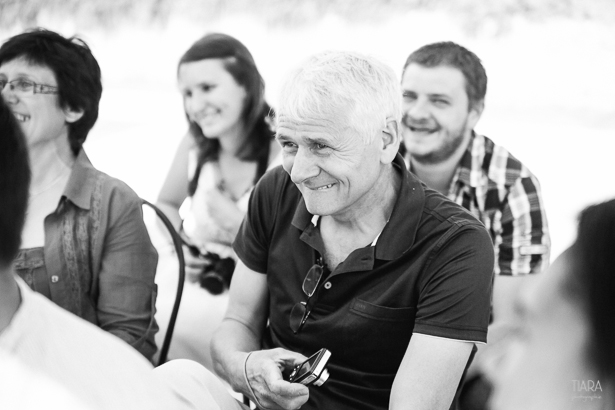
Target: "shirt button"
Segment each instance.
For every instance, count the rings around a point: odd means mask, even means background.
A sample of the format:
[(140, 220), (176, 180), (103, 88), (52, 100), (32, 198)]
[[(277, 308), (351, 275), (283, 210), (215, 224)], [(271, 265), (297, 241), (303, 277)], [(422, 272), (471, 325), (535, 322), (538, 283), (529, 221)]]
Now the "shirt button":
[(59, 277), (57, 275), (53, 275), (52, 277), (51, 275), (51, 282), (53, 283), (57, 283), (59, 281)]
[(327, 290), (331, 288), (332, 286), (331, 282), (327, 282), (324, 284), (324, 288), (327, 289)]

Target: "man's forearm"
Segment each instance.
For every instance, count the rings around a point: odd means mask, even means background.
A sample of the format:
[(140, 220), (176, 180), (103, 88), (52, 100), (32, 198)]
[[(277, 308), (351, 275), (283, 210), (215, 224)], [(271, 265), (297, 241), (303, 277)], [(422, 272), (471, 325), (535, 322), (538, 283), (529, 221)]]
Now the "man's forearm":
[(259, 336), (254, 333), (249, 327), (239, 321), (229, 318), (225, 318), (213, 337), (211, 345), (211, 352), (216, 374), (228, 382), (234, 390), (244, 393), (248, 393), (248, 387), (245, 382), (244, 371), (245, 360), (249, 352), (260, 349)]

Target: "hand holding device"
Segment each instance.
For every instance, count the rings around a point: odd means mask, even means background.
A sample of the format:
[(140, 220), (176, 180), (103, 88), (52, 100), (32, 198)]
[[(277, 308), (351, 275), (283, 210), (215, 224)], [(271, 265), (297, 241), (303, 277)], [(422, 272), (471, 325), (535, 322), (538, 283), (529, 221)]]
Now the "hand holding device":
[(299, 383), (305, 385), (311, 385), (320, 386), (328, 379), (329, 374), (326, 368), (327, 362), (331, 355), (330, 351), (324, 348), (323, 348), (310, 357), (304, 362), (294, 368), (288, 379), (289, 382), (294, 383)]
[(305, 361), (306, 357), (299, 353), (290, 351), (280, 348), (275, 348), (268, 350), (260, 350), (249, 353), (244, 362), (244, 374), (246, 386), (249, 391), (244, 393), (261, 408), (273, 410), (294, 410), (303, 405), (309, 399), (309, 391), (307, 387), (298, 383), (290, 383), (282, 376), (285, 371), (290, 372), (296, 365)]

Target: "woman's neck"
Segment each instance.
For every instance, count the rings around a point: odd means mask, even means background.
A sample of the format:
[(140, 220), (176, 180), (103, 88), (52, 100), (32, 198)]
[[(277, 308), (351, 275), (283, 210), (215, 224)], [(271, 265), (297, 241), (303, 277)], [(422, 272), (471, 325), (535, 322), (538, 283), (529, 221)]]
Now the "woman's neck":
[(220, 144), (220, 155), (231, 156), (236, 156), (237, 152), (241, 149), (247, 138), (245, 127), (241, 123), (237, 123), (235, 126), (228, 130), (222, 135), (218, 136), (218, 140)]
[(69, 173), (73, 166), (75, 161), (75, 157), (67, 141), (64, 143), (53, 142), (49, 144), (29, 147), (29, 156), (31, 167), (31, 173), (30, 194), (31, 196), (44, 191), (49, 188)]

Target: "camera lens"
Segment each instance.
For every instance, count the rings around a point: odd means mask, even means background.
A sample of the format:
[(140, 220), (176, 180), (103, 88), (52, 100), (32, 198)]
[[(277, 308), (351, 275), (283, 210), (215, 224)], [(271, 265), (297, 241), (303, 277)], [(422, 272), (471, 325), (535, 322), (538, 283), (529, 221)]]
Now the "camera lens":
[(200, 285), (211, 293), (215, 295), (221, 294), (225, 288), (225, 284), (223, 279), (218, 273), (214, 272), (208, 272), (206, 273), (202, 273), (200, 279)]
[(206, 265), (200, 275), (199, 281), (200, 285), (211, 293), (217, 295), (222, 293), (229, 288), (235, 265), (235, 261), (231, 258), (220, 258), (217, 254), (210, 253), (201, 256), (208, 261), (208, 265)]

